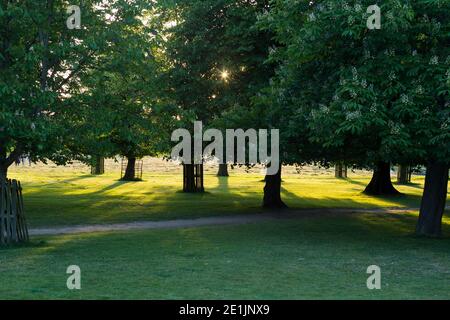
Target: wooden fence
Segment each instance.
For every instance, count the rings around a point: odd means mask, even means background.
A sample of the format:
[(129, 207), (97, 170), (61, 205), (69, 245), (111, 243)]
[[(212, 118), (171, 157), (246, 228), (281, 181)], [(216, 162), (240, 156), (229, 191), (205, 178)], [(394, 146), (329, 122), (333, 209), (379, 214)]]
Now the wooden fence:
[(22, 188), (19, 182), (15, 180), (6, 180), (0, 179), (0, 245), (7, 245), (12, 243), (27, 242), (29, 238), (27, 226), (24, 211), (22, 191)]

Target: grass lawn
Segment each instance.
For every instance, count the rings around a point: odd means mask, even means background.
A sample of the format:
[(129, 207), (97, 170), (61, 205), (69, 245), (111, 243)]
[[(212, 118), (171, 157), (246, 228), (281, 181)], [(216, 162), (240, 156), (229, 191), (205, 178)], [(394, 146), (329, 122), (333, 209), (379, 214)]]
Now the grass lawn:
[[(90, 176), (86, 168), (37, 166), (33, 167), (12, 167), (9, 177), (18, 179), (23, 183), (26, 213), (30, 227), (37, 227), (82, 224), (98, 224), (150, 220), (167, 220), (171, 219), (261, 212), (262, 192), (264, 185), (261, 174), (231, 172), (231, 178), (218, 178), (211, 172), (206, 175), (205, 182), (207, 193), (202, 195), (184, 194), (180, 192), (182, 181), (181, 171), (169, 171), (162, 174), (151, 172), (144, 175), (144, 182), (123, 183), (119, 181), (117, 172), (109, 172), (103, 176)], [(424, 177), (416, 177), (413, 184), (409, 186), (397, 186), (406, 196), (387, 198), (369, 197), (361, 194), (370, 179), (369, 174), (351, 174), (350, 180), (340, 180), (329, 174), (320, 175), (309, 173), (297, 174), (289, 173), (284, 176), (283, 191), (283, 198), (291, 208), (363, 208), (386, 207), (419, 207)]]
[[(372, 214), (319, 216), (250, 225), (170, 230), (139, 231), (124, 233), (100, 233), (83, 235), (35, 238), (32, 246), (0, 249), (0, 299), (44, 299), (48, 298), (67, 299), (266, 299), (424, 299), (450, 299), (450, 238), (438, 239), (415, 238), (411, 233), (417, 219), (416, 215)], [(82, 274), (82, 290), (76, 292), (66, 289), (66, 267), (74, 264), (80, 266)], [(380, 265), (382, 273), (382, 291), (369, 291), (366, 286), (366, 268), (371, 265)], [(450, 235), (450, 218), (445, 217), (444, 232)]]

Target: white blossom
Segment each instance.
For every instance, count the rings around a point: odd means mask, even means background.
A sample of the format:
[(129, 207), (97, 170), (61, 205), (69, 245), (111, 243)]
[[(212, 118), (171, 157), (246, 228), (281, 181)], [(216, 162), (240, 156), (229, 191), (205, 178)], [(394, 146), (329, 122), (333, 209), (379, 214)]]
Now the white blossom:
[(390, 81), (391, 80), (392, 81), (396, 79), (397, 77), (394, 71), (391, 71), (388, 77)]
[(320, 111), (325, 114), (329, 114), (330, 111), (328, 107), (323, 105), (320, 107)]
[(353, 80), (356, 81), (358, 81), (358, 69), (357, 71), (356, 67), (352, 67)]
[(353, 16), (349, 16), (348, 19), (348, 23), (351, 25), (354, 23), (355, 19)]
[(361, 82), (361, 84), (363, 88), (367, 88), (367, 82), (364, 78)]
[(433, 27), (435, 32), (439, 32), (441, 28), (441, 24), (440, 22), (435, 20), (434, 18), (433, 21)]
[(361, 117), (361, 112), (359, 111), (355, 111), (353, 112), (348, 112), (346, 115), (346, 120), (348, 121), (352, 121)]
[(416, 88), (416, 93), (420, 95), (422, 95), (424, 92), (424, 88), (420, 85), (419, 84)]
[(394, 121), (389, 121), (389, 126), (391, 130), (391, 134), (393, 135), (397, 135), (399, 134), (401, 130), (401, 126), (399, 124), (392, 122)]
[(438, 65), (439, 63), (439, 58), (437, 56), (433, 56), (430, 60), (430, 64), (433, 65)]
[(408, 95), (404, 94), (402, 94), (401, 97), (401, 102), (406, 105), (408, 105), (410, 102)]

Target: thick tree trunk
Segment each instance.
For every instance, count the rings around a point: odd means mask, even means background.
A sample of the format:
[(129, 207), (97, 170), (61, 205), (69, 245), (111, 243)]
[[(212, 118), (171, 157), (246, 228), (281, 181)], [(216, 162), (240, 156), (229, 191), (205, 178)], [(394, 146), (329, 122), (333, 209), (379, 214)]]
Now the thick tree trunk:
[(22, 153), (21, 151), (21, 147), (17, 145), (13, 152), (11, 152), (8, 156), (4, 148), (4, 141), (0, 142), (0, 178), (7, 179), (8, 175), (8, 168), (19, 159)]
[(127, 181), (134, 181), (136, 177), (135, 178), (136, 159), (135, 157), (130, 157), (129, 156), (127, 165), (124, 176), (123, 176), (122, 180)]
[(278, 173), (274, 175), (267, 175), (265, 178), (264, 196), (263, 203), (263, 208), (287, 208), (287, 205), (282, 201), (281, 196), (281, 185), (282, 181), (281, 176), (282, 172), (281, 165)]
[(397, 180), (398, 184), (405, 185), (411, 182), (410, 177), (411, 177), (410, 172), (410, 167), (405, 165), (399, 165), (398, 169)]
[(91, 173), (94, 175), (101, 175), (105, 173), (105, 160), (104, 158), (100, 156), (96, 156), (95, 164), (92, 166)]
[(371, 181), (364, 191), (365, 194), (378, 196), (381, 195), (398, 195), (401, 193), (395, 189), (393, 185), (391, 180), (390, 167), (390, 163), (386, 162), (379, 162), (376, 167)]
[(183, 192), (188, 193), (204, 193), (204, 174), (203, 165), (185, 164), (183, 166)]
[(220, 177), (227, 177), (229, 176), (228, 169), (228, 165), (226, 164), (219, 164), (219, 168), (217, 176)]
[(337, 163), (335, 167), (335, 177), (338, 178), (344, 179), (348, 178), (348, 170), (347, 166), (341, 163)]
[(450, 166), (438, 163), (430, 163), (427, 168), (426, 178), (420, 213), (419, 220), (416, 229), (416, 234), (421, 235), (439, 237), (441, 234), (442, 219), (446, 205), (449, 175), (449, 167)]

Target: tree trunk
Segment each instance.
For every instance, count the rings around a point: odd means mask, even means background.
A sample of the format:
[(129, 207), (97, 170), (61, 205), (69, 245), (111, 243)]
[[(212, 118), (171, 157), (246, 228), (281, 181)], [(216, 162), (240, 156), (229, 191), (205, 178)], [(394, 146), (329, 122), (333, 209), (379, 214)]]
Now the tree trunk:
[(91, 169), (91, 173), (94, 175), (101, 175), (105, 173), (105, 168), (104, 163), (105, 165), (105, 160), (104, 158), (100, 156), (96, 156), (95, 164)]
[(185, 164), (183, 166), (183, 192), (188, 193), (204, 193), (204, 176), (203, 165)]
[(393, 185), (391, 180), (390, 167), (390, 163), (386, 162), (379, 162), (376, 167), (371, 181), (365, 190), (364, 193), (368, 195), (373, 195), (377, 196), (384, 195), (398, 195), (401, 193), (395, 189)]
[(410, 167), (405, 165), (399, 165), (398, 169), (397, 178), (398, 184), (405, 185), (411, 182), (410, 177), (411, 177), (410, 172)]
[(136, 177), (135, 178), (136, 159), (135, 157), (130, 157), (129, 156), (127, 165), (124, 176), (123, 176), (122, 180), (127, 181), (134, 181)]
[(267, 175), (265, 178), (264, 196), (263, 203), (263, 208), (287, 208), (287, 205), (282, 201), (281, 196), (281, 185), (282, 181), (281, 176), (282, 172), (281, 165), (277, 174), (273, 175)]
[(227, 177), (229, 176), (228, 169), (228, 165), (226, 164), (219, 164), (219, 168), (217, 176), (220, 177)]
[(441, 236), (442, 218), (445, 210), (449, 176), (449, 166), (438, 163), (430, 163), (427, 168), (426, 178), (419, 219), (416, 230), (417, 235), (433, 236), (437, 237)]
[(335, 169), (335, 176), (336, 178), (347, 179), (348, 175), (348, 170), (347, 166), (341, 163), (337, 163)]
[(4, 165), (0, 165), (0, 180), (6, 180), (7, 178), (8, 166)]

